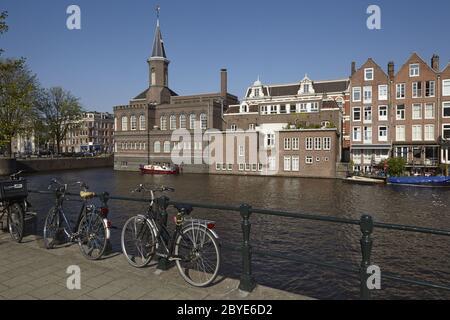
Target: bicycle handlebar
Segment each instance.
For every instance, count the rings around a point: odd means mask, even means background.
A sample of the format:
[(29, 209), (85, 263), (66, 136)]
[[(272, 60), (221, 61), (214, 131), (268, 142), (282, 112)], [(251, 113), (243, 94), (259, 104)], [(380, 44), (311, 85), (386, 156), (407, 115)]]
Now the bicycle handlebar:
[(48, 187), (48, 191), (49, 190), (51, 189), (53, 185), (55, 185), (59, 188), (64, 188), (64, 192), (65, 191), (71, 186), (74, 186), (79, 185), (81, 189), (82, 188), (86, 190), (89, 189), (89, 186), (85, 183), (81, 181), (76, 182), (71, 184), (66, 184), (61, 182), (56, 179), (52, 179)]
[(10, 175), (10, 179), (12, 180), (16, 180), (18, 176), (22, 174), (22, 173), (26, 171), (23, 170), (21, 170), (15, 173)]

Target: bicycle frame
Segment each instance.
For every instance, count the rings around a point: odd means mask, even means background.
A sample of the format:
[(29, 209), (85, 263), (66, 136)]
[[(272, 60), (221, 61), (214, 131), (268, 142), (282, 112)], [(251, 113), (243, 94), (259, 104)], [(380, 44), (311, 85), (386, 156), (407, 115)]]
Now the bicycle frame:
[[(69, 220), (68, 220), (63, 208), (63, 202), (64, 204), (66, 190), (63, 190), (61, 188), (56, 191), (56, 204), (55, 208), (58, 212), (58, 218), (62, 217), (66, 226), (67, 226), (70, 233), (68, 232), (66, 228), (64, 228), (64, 233), (71, 239), (78, 229), (80, 223), (86, 208), (87, 208), (87, 201), (83, 199), (83, 203), (79, 214), (78, 215), (77, 221), (74, 227), (72, 227), (72, 226)], [(68, 188), (64, 187), (64, 189)]]

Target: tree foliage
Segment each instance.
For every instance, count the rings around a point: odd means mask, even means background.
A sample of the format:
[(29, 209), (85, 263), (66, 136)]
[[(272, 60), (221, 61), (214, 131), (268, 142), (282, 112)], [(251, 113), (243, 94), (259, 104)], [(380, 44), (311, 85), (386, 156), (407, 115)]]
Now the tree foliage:
[(56, 150), (58, 154), (61, 152), (61, 142), (65, 139), (70, 128), (74, 128), (82, 117), (83, 111), (78, 99), (69, 92), (60, 87), (55, 87), (53, 88), (41, 90), (36, 104), (37, 116), (40, 120), (49, 136), (53, 140), (56, 145)]
[(27, 67), (23, 59), (0, 59), (0, 144), (6, 146), (9, 155), (11, 155), (11, 140), (18, 135), (29, 133), (32, 127), (30, 122), (33, 114), (33, 105), (35, 100), (38, 84), (36, 77)]
[(388, 166), (388, 174), (391, 176), (401, 176), (405, 172), (406, 164), (406, 160), (403, 158), (391, 158), (387, 160)]
[[(8, 26), (5, 21), (8, 15), (6, 11), (4, 11), (0, 13), (0, 34), (2, 34), (8, 31)], [(3, 51), (1, 48), (0, 51), (0, 55), (1, 55)]]

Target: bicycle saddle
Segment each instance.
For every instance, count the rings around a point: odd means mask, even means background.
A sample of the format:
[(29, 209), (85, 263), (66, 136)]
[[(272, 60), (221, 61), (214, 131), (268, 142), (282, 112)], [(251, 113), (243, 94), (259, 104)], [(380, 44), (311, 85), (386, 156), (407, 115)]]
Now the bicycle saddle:
[(93, 192), (89, 192), (81, 191), (80, 193), (80, 197), (85, 200), (91, 199), (95, 197), (97, 195)]
[(193, 207), (189, 205), (175, 205), (174, 207), (180, 212), (184, 215), (188, 215), (193, 211)]

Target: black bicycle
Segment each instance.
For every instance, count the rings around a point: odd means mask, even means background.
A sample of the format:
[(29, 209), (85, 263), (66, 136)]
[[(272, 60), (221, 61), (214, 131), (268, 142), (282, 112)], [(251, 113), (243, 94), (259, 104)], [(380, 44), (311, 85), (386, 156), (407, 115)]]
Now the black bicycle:
[(162, 208), (155, 198), (155, 193), (174, 192), (172, 188), (163, 187), (152, 189), (140, 185), (134, 192), (150, 192), (150, 203), (146, 215), (138, 215), (129, 219), (125, 224), (122, 230), (121, 243), (123, 252), (127, 260), (132, 266), (140, 268), (148, 265), (156, 255), (176, 262), (179, 273), (189, 284), (199, 287), (204, 287), (209, 285), (214, 281), (218, 274), (221, 260), (220, 247), (217, 234), (214, 232), (215, 222), (203, 220), (187, 218), (194, 209), (190, 206), (184, 205), (174, 206), (178, 212), (174, 218), (175, 230), (171, 235), (165, 224), (166, 219), (165, 212), (166, 208)]
[(3, 221), (6, 214), (7, 222), (7, 227), (13, 240), (19, 243), (22, 241), (24, 233), (25, 217), (26, 214), (30, 205), (27, 201), (28, 192), (27, 187), (27, 181), (19, 176), (24, 172), (20, 171), (11, 175), (9, 180), (0, 181), (0, 221)]
[[(66, 195), (69, 185), (65, 184), (53, 179), (49, 186), (49, 190), (54, 190), (56, 197), (55, 207), (51, 208), (46, 218), (44, 228), (44, 242), (47, 249), (51, 249), (63, 239), (74, 243), (78, 243), (81, 252), (87, 259), (94, 260), (100, 259), (103, 255), (107, 246), (110, 235), (110, 224), (107, 219), (109, 211), (107, 204), (109, 194), (105, 193), (98, 195), (93, 192), (88, 192), (88, 186), (82, 182), (78, 182), (70, 186), (78, 185), (81, 188), (80, 195), (82, 202), (82, 206), (74, 227), (73, 228), (65, 213), (63, 208), (63, 204), (66, 199)], [(96, 197), (100, 199), (102, 205), (98, 208), (88, 201)]]

